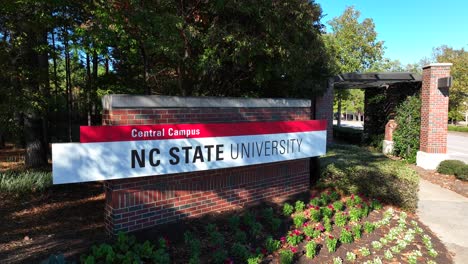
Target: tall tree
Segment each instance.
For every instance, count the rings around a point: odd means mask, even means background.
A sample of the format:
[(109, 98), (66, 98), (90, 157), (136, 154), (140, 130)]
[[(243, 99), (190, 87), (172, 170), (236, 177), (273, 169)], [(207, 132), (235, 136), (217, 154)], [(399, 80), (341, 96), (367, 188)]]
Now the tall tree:
[[(334, 73), (364, 72), (372, 68), (375, 63), (382, 59), (384, 51), (383, 41), (378, 41), (374, 23), (372, 19), (367, 18), (360, 22), (360, 12), (351, 6), (346, 8), (344, 12), (341, 16), (333, 18), (329, 23), (332, 31), (324, 36), (325, 41), (328, 51), (332, 57)], [(336, 92), (335, 100), (337, 101), (339, 115), (341, 115), (341, 107), (342, 101), (347, 99), (350, 94), (348, 90), (340, 90)], [(338, 119), (338, 125), (340, 125), (341, 116)]]
[(433, 59), (437, 62), (448, 62), (453, 64), (451, 68), (451, 75), (453, 78), (453, 83), (450, 89), (449, 102), (449, 119), (453, 121), (458, 121), (463, 119), (465, 114), (468, 110), (467, 106), (468, 102), (468, 52), (463, 48), (457, 49), (444, 45), (433, 49)]

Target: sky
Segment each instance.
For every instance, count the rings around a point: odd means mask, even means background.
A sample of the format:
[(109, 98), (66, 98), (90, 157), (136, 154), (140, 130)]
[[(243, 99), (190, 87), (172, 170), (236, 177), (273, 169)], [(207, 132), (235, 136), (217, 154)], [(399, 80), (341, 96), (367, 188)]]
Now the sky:
[(326, 25), (328, 31), (330, 27), (325, 23), (333, 18), (341, 15), (347, 6), (353, 6), (362, 13), (360, 19), (369, 18), (373, 18), (378, 36), (378, 40), (384, 41), (385, 51), (385, 57), (394, 60), (398, 60), (404, 65), (410, 63), (418, 63), (423, 57), (431, 57), (433, 48), (443, 45), (447, 45), (457, 49), (463, 48), (468, 49), (468, 0), (446, 0), (442, 1), (428, 0), (408, 0), (404, 1), (400, 0), (316, 0), (315, 2), (321, 5), (323, 13), (322, 23)]

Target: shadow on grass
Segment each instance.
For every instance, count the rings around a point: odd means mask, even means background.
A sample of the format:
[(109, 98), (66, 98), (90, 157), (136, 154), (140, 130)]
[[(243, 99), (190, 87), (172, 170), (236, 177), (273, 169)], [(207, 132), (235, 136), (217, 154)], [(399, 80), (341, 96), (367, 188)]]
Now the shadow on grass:
[(414, 212), (417, 206), (417, 197), (419, 182), (419, 178), (416, 172), (400, 161), (391, 160), (382, 154), (371, 152), (363, 148), (350, 145), (333, 145), (325, 157), (320, 158), (321, 168), (321, 177), (318, 183), (318, 187), (335, 187), (346, 193), (363, 194), (367, 196), (379, 199), (383, 202), (401, 207), (402, 209)]

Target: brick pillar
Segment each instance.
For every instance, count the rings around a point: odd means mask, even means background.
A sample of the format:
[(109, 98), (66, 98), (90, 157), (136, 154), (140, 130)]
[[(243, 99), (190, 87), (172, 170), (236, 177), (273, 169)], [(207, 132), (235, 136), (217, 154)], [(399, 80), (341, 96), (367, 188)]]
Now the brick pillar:
[(315, 102), (315, 119), (320, 120), (327, 120), (327, 142), (329, 143), (333, 141), (333, 112), (334, 90), (334, 83), (331, 77), (328, 82), (328, 86), (326, 91), (321, 97), (316, 97)]
[(441, 161), (448, 159), (447, 150), (447, 134), (448, 112), (448, 106), (449, 100), (447, 88), (438, 88), (438, 80), (450, 76), (450, 71), (451, 63), (434, 63), (423, 67), (421, 95), (422, 105), (421, 110), (420, 150), (417, 154), (417, 165), (426, 169), (436, 169)]

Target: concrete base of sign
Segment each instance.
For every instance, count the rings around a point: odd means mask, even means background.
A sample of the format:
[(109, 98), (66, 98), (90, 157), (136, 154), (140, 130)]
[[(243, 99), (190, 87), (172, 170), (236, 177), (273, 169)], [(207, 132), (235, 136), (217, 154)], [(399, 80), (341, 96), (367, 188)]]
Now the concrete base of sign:
[(435, 170), (442, 161), (449, 159), (449, 155), (447, 154), (431, 153), (427, 153), (422, 151), (418, 151), (417, 153), (416, 162), (417, 166), (430, 170)]
[(393, 153), (394, 145), (394, 141), (384, 140), (383, 141), (383, 145), (382, 150), (383, 154), (391, 154)]

